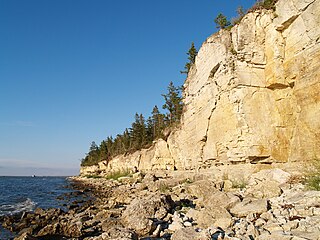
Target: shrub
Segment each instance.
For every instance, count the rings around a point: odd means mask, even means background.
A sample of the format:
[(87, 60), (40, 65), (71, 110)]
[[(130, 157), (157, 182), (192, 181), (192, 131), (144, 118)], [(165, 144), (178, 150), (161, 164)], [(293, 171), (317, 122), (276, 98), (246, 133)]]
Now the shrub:
[(238, 188), (242, 190), (242, 189), (246, 188), (247, 184), (247, 180), (246, 182), (245, 179), (242, 179), (238, 180), (231, 180), (232, 184), (232, 188)]
[(275, 10), (275, 4), (279, 1), (277, 0), (258, 0), (256, 3), (249, 11), (252, 11), (264, 9), (271, 10)]
[(109, 180), (114, 179), (112, 180), (117, 180), (121, 177), (124, 177), (131, 176), (131, 174), (129, 170), (127, 168), (126, 170), (122, 170), (121, 172), (121, 170), (109, 173), (105, 178)]
[(221, 13), (220, 12), (216, 18), (215, 18), (214, 22), (216, 23), (217, 27), (217, 28), (224, 29), (232, 24), (227, 20), (226, 16)]
[(165, 193), (170, 191), (170, 188), (167, 183), (160, 183), (159, 187), (159, 191), (162, 193)]
[(233, 18), (231, 19), (231, 23), (234, 27), (234, 25), (239, 24), (245, 15), (246, 14), (246, 10), (241, 6), (240, 5), (237, 9), (237, 14), (239, 15), (235, 18)]
[(232, 45), (229, 49), (230, 53), (233, 55), (237, 55), (237, 51), (235, 50), (233, 46)]
[(194, 182), (192, 179), (188, 178), (185, 179), (178, 183), (183, 184), (190, 184)]
[(311, 190), (315, 190), (320, 191), (320, 160), (318, 159), (314, 160), (310, 164), (308, 172), (306, 174), (305, 179), (306, 186)]

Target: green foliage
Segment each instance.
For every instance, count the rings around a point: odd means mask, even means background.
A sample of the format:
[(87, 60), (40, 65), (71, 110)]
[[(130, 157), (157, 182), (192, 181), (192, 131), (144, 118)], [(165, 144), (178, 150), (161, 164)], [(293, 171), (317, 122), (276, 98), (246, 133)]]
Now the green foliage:
[(114, 179), (112, 180), (117, 180), (121, 177), (126, 177), (131, 176), (131, 174), (129, 170), (125, 170), (121, 171), (118, 171), (112, 172), (105, 177), (105, 178), (109, 180)]
[(114, 139), (112, 136), (107, 137), (107, 139), (102, 141), (99, 147), (93, 141), (89, 149), (89, 154), (88, 152), (81, 162), (81, 166), (89, 166), (94, 165), (101, 161), (108, 161), (112, 158), (118, 155), (128, 153), (145, 148), (151, 145), (153, 140), (163, 137), (162, 131), (167, 127), (165, 120), (165, 115), (159, 112), (158, 107), (154, 106), (151, 118), (150, 116), (146, 124), (145, 117), (141, 114), (135, 113), (135, 120), (132, 124), (130, 129), (126, 129), (122, 134), (118, 134)]
[(320, 191), (320, 161), (318, 158), (317, 160), (313, 160), (305, 177), (306, 179), (306, 185), (309, 189), (314, 190)]
[[(182, 91), (181, 87), (175, 87), (173, 83), (170, 81), (167, 94), (163, 94), (165, 102), (162, 108), (168, 111), (165, 113), (161, 113), (158, 107), (154, 106), (150, 116), (146, 119), (142, 114), (135, 113), (134, 122), (132, 123), (130, 128), (126, 128), (122, 134), (117, 134), (115, 137), (109, 136), (98, 145), (94, 142), (91, 143), (89, 151), (81, 161), (81, 166), (90, 166), (95, 165), (99, 162), (103, 161), (107, 163), (114, 157), (121, 154), (128, 154), (141, 149), (150, 147), (153, 143), (154, 140), (165, 137), (164, 132), (180, 122), (181, 114), (182, 116), (183, 106), (181, 92)], [(189, 62), (187, 63), (185, 68), (187, 73), (195, 62), (197, 51), (193, 42), (187, 54)], [(114, 173), (110, 178), (118, 178), (119, 173)]]
[(160, 183), (159, 187), (159, 191), (163, 193), (169, 192), (170, 190), (170, 188), (167, 183)]
[(279, 1), (277, 0), (257, 0), (257, 2), (255, 4), (249, 11), (261, 10), (262, 9), (273, 10), (274, 12), (275, 8), (275, 4)]
[(195, 63), (195, 59), (198, 53), (195, 47), (194, 42), (193, 43), (192, 41), (191, 46), (187, 53), (188, 57), (188, 60), (190, 60), (186, 63), (183, 71), (180, 71), (180, 73), (184, 74), (188, 74), (190, 70), (192, 65)]
[(178, 121), (182, 112), (182, 101), (180, 89), (175, 87), (172, 82), (171, 82), (168, 88), (170, 92), (166, 95), (167, 99), (166, 106), (170, 106), (170, 111), (166, 114), (160, 113), (158, 107), (154, 105), (151, 115), (146, 121), (144, 115), (136, 113), (135, 117), (130, 129), (127, 128), (122, 134), (119, 134), (115, 137), (110, 136), (105, 140), (103, 140), (99, 146), (94, 142), (91, 143), (89, 151), (81, 161), (81, 166), (89, 166), (94, 165), (101, 161), (108, 161), (117, 155), (130, 153), (150, 146), (154, 140), (164, 137), (163, 131), (170, 126), (170, 123)]
[(319, 174), (317, 175), (309, 176), (307, 180), (307, 185), (310, 189), (320, 191), (320, 176)]
[(247, 184), (247, 183), (248, 182), (243, 179), (240, 179), (236, 180), (231, 180), (232, 184), (232, 188), (238, 188), (242, 190), (242, 189), (246, 188)]
[(232, 55), (237, 55), (237, 51), (235, 50), (233, 46), (232, 45), (229, 49), (229, 51), (230, 51)]
[(146, 130), (145, 121), (143, 115), (141, 114), (136, 113), (135, 116), (135, 120), (132, 124), (132, 126), (130, 130), (131, 132), (131, 143), (133, 150), (137, 150), (143, 148), (141, 147), (145, 145), (146, 137)]
[(237, 9), (237, 17), (231, 19), (231, 22), (232, 26), (233, 26), (240, 23), (243, 18), (244, 17), (246, 13), (245, 9), (241, 6), (240, 5)]
[(181, 184), (190, 184), (194, 182), (192, 179), (188, 178), (184, 179), (184, 180), (179, 183)]
[(162, 133), (165, 128), (165, 115), (161, 113), (160, 112), (157, 106), (154, 106), (154, 107), (151, 114), (153, 114), (148, 118), (147, 123), (147, 133), (148, 141), (158, 139), (163, 137), (163, 133)]
[(81, 165), (82, 166), (89, 166), (94, 165), (99, 162), (100, 159), (99, 158), (100, 154), (99, 149), (95, 142), (93, 141), (90, 146), (89, 151), (89, 152), (83, 160), (82, 158)]
[(241, 6), (240, 5), (237, 9), (237, 11), (236, 11), (239, 17), (243, 17), (245, 15), (245, 11), (243, 7)]
[(168, 90), (167, 94), (165, 94), (161, 95), (165, 98), (165, 103), (162, 108), (168, 110), (168, 112), (166, 116), (167, 120), (168, 121), (170, 126), (175, 123), (179, 122), (182, 114), (183, 108), (183, 106), (181, 94), (181, 88), (177, 87), (175, 87), (172, 81), (171, 81), (167, 89), (169, 89)]
[(217, 17), (216, 17), (214, 21), (219, 29), (224, 29), (232, 24), (227, 20), (226, 16), (221, 13), (219, 13)]

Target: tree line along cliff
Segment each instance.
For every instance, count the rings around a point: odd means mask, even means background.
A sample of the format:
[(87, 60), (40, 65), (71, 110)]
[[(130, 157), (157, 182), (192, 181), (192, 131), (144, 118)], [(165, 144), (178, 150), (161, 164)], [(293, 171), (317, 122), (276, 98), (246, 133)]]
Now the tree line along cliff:
[(184, 86), (183, 98), (184, 110), (181, 116), (180, 125), (164, 137), (157, 140), (153, 145), (130, 154), (116, 156), (108, 161), (103, 161), (91, 168), (82, 168), (82, 171), (111, 171), (123, 168), (154, 169), (197, 169), (222, 164), (292, 162), (316, 159), (320, 157), (320, 101), (319, 97), (320, 83), (319, 75), (320, 61), (320, 15), (320, 0), (280, 0), (275, 3), (275, 10), (259, 8), (246, 14), (232, 29), (223, 29), (208, 38), (202, 45), (189, 71)]

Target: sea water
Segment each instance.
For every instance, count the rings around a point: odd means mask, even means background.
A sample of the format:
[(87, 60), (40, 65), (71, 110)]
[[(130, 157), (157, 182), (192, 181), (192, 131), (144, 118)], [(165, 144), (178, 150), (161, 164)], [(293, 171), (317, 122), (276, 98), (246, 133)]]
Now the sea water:
[[(32, 211), (38, 207), (46, 209), (49, 208), (65, 208), (66, 202), (60, 197), (69, 192), (73, 191), (70, 187), (70, 183), (66, 177), (0, 177), (0, 216), (16, 214), (22, 212)], [(0, 239), (9, 239), (13, 236), (9, 232), (3, 229), (0, 221)]]

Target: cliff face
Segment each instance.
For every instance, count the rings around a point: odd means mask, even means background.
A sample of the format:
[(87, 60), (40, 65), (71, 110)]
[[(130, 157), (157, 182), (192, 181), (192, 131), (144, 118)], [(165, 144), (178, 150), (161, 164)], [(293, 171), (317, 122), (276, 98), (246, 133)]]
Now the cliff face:
[[(222, 30), (208, 38), (203, 44), (185, 83), (185, 108), (180, 127), (169, 135), (167, 141), (158, 140), (154, 146), (127, 156), (119, 156), (107, 163), (102, 162), (93, 170), (108, 171), (136, 167), (141, 170), (162, 169), (198, 169), (220, 164), (232, 163), (287, 162), (301, 161), (320, 158), (320, 4), (320, 0), (279, 0), (275, 12), (265, 11), (249, 13), (230, 31)], [(89, 168), (81, 168), (83, 174), (90, 172)]]

